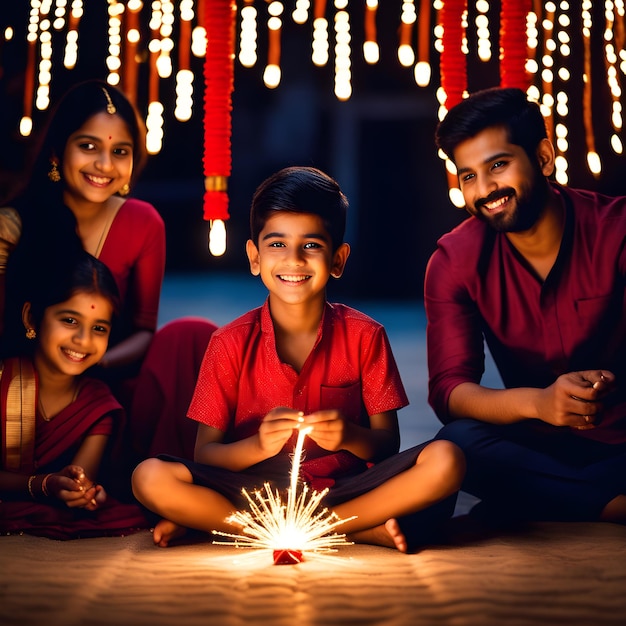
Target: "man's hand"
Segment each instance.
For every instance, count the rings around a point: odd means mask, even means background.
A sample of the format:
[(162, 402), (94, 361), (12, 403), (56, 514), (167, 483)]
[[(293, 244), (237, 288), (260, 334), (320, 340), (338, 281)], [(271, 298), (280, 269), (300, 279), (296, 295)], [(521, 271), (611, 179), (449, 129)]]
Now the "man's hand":
[(581, 430), (594, 428), (599, 421), (603, 406), (601, 400), (612, 391), (615, 385), (615, 375), (607, 370), (587, 370), (564, 374), (558, 377), (554, 383), (542, 391), (537, 409), (539, 419), (556, 426), (565, 426)]

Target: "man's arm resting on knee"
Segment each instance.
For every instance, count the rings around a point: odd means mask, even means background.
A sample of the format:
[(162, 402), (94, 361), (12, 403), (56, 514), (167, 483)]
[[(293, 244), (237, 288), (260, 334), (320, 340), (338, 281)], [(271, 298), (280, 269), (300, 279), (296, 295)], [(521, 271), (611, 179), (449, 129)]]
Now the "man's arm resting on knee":
[(461, 383), (452, 390), (447, 404), (451, 418), (471, 418), (495, 424), (507, 424), (529, 419), (537, 419), (556, 426), (569, 426), (577, 429), (586, 428), (593, 428), (602, 410), (602, 398), (612, 391), (616, 379), (613, 374), (607, 370), (589, 370), (563, 374), (556, 379), (554, 383), (544, 389), (525, 387), (506, 389), (492, 389), (470, 382)]

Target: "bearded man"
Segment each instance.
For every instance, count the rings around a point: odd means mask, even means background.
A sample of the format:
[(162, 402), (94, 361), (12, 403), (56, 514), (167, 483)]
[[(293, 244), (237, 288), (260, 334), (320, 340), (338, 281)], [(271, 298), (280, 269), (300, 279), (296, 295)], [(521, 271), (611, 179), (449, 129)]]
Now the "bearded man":
[[(626, 524), (626, 197), (613, 197), (557, 185), (552, 180), (556, 157), (539, 106), (516, 88), (494, 88), (475, 93), (451, 109), (436, 129), (436, 145), (454, 162), (469, 218), (440, 239), (426, 269), (425, 286), (430, 405), (444, 425), (437, 437), (455, 442), (466, 454), (468, 470), (463, 489), (483, 500), (477, 507), (490, 520), (603, 520)], [(482, 385), (486, 343), (505, 387), (497, 390)]]

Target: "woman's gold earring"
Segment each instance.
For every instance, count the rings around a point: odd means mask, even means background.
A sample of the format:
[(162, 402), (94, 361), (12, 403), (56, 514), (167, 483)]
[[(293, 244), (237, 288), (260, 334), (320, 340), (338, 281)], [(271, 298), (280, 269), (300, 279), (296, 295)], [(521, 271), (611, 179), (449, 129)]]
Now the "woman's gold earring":
[(36, 338), (36, 333), (35, 329), (31, 328), (28, 328), (26, 331), (25, 335), (27, 339), (32, 340)]
[(119, 189), (119, 194), (122, 196), (127, 196), (130, 192), (130, 188), (129, 184), (124, 184), (120, 190)]
[(51, 159), (50, 164), (51, 162), (51, 168), (49, 172), (48, 171), (48, 176), (49, 180), (55, 183), (61, 181), (61, 176), (58, 169), (58, 161), (55, 159)]

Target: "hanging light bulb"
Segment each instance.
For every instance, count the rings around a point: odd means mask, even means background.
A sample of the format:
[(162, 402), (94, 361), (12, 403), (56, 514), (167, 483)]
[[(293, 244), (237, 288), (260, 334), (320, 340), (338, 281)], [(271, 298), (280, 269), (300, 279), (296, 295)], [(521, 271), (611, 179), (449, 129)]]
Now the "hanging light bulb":
[(310, 0), (296, 0), (295, 7), (292, 16), (293, 21), (298, 24), (303, 24), (307, 22), (310, 5)]
[(325, 12), (326, 4), (325, 0), (315, 0), (312, 42), (312, 62), (317, 66), (324, 66), (328, 63), (329, 53), (328, 30), (328, 22), (325, 16)]
[(175, 117), (180, 121), (188, 121), (192, 115), (193, 93), (193, 73), (188, 69), (182, 69), (177, 72), (176, 79), (176, 104), (174, 112)]
[(179, 7), (180, 17), (180, 27), (178, 53), (178, 70), (176, 74), (176, 100), (174, 114), (177, 120), (185, 122), (191, 119), (193, 107), (193, 83), (194, 75), (190, 68), (191, 29), (191, 21), (194, 17), (193, 4), (192, 0), (181, 0)]
[(425, 87), (430, 83), (431, 77), (431, 66), (429, 60), (430, 38), (430, 0), (421, 0), (420, 9), (418, 20), (419, 29), (418, 34), (418, 61), (415, 66), (414, 71), (414, 78), (418, 86)]
[(246, 4), (242, 8), (240, 13), (241, 17), (239, 54), (239, 62), (245, 67), (252, 67), (256, 64), (257, 58), (257, 12), (251, 0), (246, 0)]
[(363, 52), (365, 61), (369, 64), (374, 64), (378, 63), (380, 56), (379, 46), (377, 40), (376, 17), (378, 6), (378, 0), (366, 0), (364, 27), (365, 33), (365, 40), (363, 46)]
[(415, 62), (415, 55), (412, 44), (412, 35), (413, 27), (417, 19), (416, 12), (413, 0), (404, 0), (402, 7), (400, 33), (400, 42), (397, 53), (398, 59), (401, 65), (405, 67), (411, 67)]
[(78, 28), (83, 12), (83, 4), (82, 0), (73, 0), (71, 7), (68, 29), (64, 54), (64, 66), (68, 69), (73, 69), (76, 64), (78, 56)]
[(281, 35), (282, 23), (281, 16), (284, 8), (282, 2), (273, 0), (268, 7), (268, 12), (270, 16), (267, 23), (269, 35), (268, 57), (268, 61), (264, 71), (263, 79), (265, 84), (268, 88), (275, 88), (279, 85), (281, 78), (280, 58), (281, 56)]
[(602, 168), (601, 164), (601, 160), (599, 154), (593, 151), (587, 152), (587, 160), (589, 168), (592, 174), (596, 175), (600, 174)]
[(231, 127), (232, 93), (234, 89), (235, 27), (237, 12), (235, 0), (226, 2), (210, 2), (206, 4), (203, 19), (207, 34), (207, 53), (205, 59), (203, 72), (205, 88), (204, 107), (204, 136), (203, 165), (204, 181), (203, 214), (204, 219), (209, 222), (209, 251), (213, 254), (223, 254), (225, 250), (225, 232), (224, 221), (229, 219), (228, 204), (228, 180), (232, 167), (231, 140)]
[(611, 95), (612, 103), (612, 108), (611, 121), (614, 132), (611, 138), (611, 146), (615, 153), (621, 154), (622, 149), (622, 145), (617, 134), (622, 128), (621, 104), (620, 100), (622, 92), (618, 75), (618, 66), (619, 58), (615, 51), (615, 46), (616, 42), (614, 34), (614, 29), (616, 14), (621, 11), (623, 20), (623, 2), (614, 2), (610, 0), (605, 0), (605, 31), (604, 35), (605, 45), (605, 62), (607, 78), (607, 84)]
[(197, 1), (197, 22), (192, 30), (191, 51), (194, 56), (198, 58), (204, 58), (206, 54), (207, 41), (206, 30), (204, 24), (205, 2), (202, 0)]
[(450, 200), (455, 207), (460, 209), (465, 207), (465, 201), (461, 190), (457, 187), (449, 187), (449, 196)]
[(477, 16), (476, 16), (475, 20), (477, 39), (477, 50), (478, 56), (481, 61), (486, 62), (491, 59), (491, 46), (489, 24), (488, 14), (489, 10), (489, 3), (485, 0), (477, 0), (476, 5)]
[[(557, 155), (555, 159), (555, 179), (559, 184), (566, 185), (569, 177), (567, 171), (569, 166), (568, 161), (565, 155), (568, 151), (569, 146), (568, 137), (568, 129), (566, 125), (562, 123), (557, 123), (555, 128)], [(557, 113), (563, 105), (564, 95), (562, 91), (557, 94), (557, 101), (562, 101), (557, 106)]]
[(585, 138), (587, 149), (587, 162), (590, 172), (597, 177), (601, 170), (601, 161), (599, 155), (596, 150), (593, 124), (592, 103), (592, 74), (591, 51), (591, 34), (593, 25), (592, 14), (593, 5), (591, 0), (583, 0), (581, 7), (581, 15), (583, 26), (583, 47), (584, 61), (583, 100), (583, 120), (585, 131)]
[(19, 131), (21, 135), (25, 137), (30, 135), (32, 131), (33, 123), (32, 118), (28, 116), (23, 116), (20, 121), (19, 127)]
[(335, 0), (335, 6), (339, 9), (335, 16), (335, 34), (336, 38), (335, 55), (335, 94), (338, 99), (344, 101), (349, 99), (352, 93), (351, 78), (351, 68), (350, 25), (348, 12), (344, 10), (346, 2), (346, 0)]
[(107, 82), (116, 87), (120, 82), (120, 77), (119, 73), (121, 66), (121, 28), (122, 24), (121, 17), (125, 9), (123, 3), (111, 0), (108, 7), (108, 55), (105, 61), (109, 73), (107, 77)]
[(225, 221), (217, 219), (210, 221), (209, 227), (209, 234), (208, 245), (210, 253), (214, 256), (222, 256), (226, 250), (226, 232)]
[(623, 146), (622, 142), (620, 138), (617, 134), (612, 134), (611, 139), (611, 144), (612, 148), (616, 154), (620, 154), (620, 156), (623, 152)]

